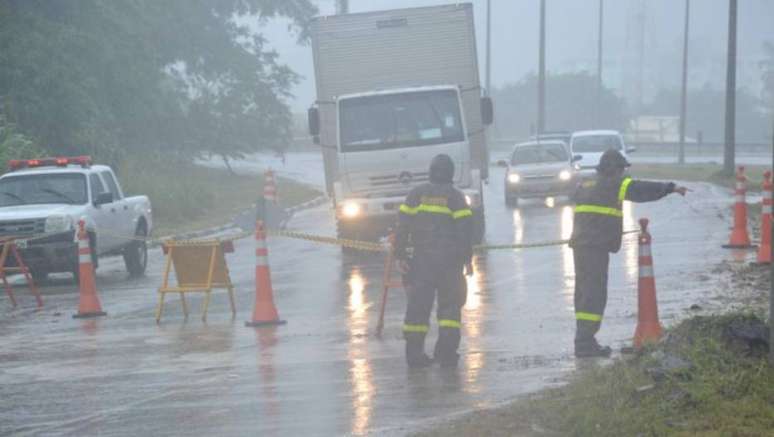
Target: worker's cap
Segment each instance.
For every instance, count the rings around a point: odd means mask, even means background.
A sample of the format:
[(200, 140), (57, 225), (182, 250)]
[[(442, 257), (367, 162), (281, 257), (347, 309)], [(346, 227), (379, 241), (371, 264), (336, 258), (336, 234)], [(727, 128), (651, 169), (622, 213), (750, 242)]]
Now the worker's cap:
[(432, 159), (429, 171), (429, 176), (430, 182), (438, 184), (452, 183), (455, 171), (455, 167), (452, 159), (447, 154), (439, 154)]
[(617, 150), (610, 149), (605, 151), (601, 157), (597, 169), (599, 171), (603, 171), (617, 169), (621, 169), (626, 168), (632, 166), (623, 155)]

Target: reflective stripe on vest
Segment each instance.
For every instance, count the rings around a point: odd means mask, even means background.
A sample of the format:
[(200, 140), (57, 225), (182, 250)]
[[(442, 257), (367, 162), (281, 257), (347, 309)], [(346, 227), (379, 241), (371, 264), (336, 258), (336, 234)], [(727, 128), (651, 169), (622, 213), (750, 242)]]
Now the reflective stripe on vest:
[(435, 205), (421, 204), (416, 207), (411, 207), (405, 204), (402, 204), (399, 209), (400, 212), (409, 215), (416, 215), (421, 212), (437, 214), (450, 215), (453, 219), (458, 219), (472, 216), (472, 212), (469, 208), (453, 211), (447, 207)]
[(404, 324), (403, 328), (403, 332), (425, 333), (429, 332), (429, 326), (427, 325), (420, 325)]
[(575, 313), (576, 317), (576, 320), (580, 320), (596, 322), (601, 322), (602, 320), (602, 315), (590, 313), (582, 312), (577, 312)]
[(577, 213), (589, 213), (594, 214), (607, 215), (622, 218), (624, 213), (620, 207), (626, 197), (627, 191), (633, 179), (626, 177), (622, 182), (618, 194), (619, 208), (615, 208), (606, 206), (583, 204), (576, 206), (574, 212)]
[(444, 328), (448, 328), (461, 329), (461, 324), (459, 321), (448, 319), (440, 319), (439, 322), (439, 327)]

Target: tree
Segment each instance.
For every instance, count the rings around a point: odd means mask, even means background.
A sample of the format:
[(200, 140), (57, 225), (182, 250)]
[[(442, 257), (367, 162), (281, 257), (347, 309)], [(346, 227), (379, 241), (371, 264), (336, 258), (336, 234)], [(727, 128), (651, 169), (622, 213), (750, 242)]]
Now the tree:
[[(550, 74), (546, 81), (546, 130), (579, 130), (596, 128), (623, 129), (626, 122), (624, 102), (608, 88), (603, 88), (601, 101), (600, 126), (595, 126), (595, 111), (597, 95), (597, 78), (587, 73)], [(530, 75), (515, 84), (509, 84), (493, 90), (493, 98), (496, 104), (496, 120), (495, 129), (499, 136), (523, 138), (534, 132), (537, 118), (537, 76)]]
[(233, 157), (258, 148), (279, 148), (287, 144), (291, 120), (285, 101), (296, 75), (278, 62), (277, 54), (266, 48), (265, 40), (248, 26), (252, 22), (287, 16), (300, 41), (306, 37), (306, 23), (316, 11), (309, 0), (158, 0), (53, 2), (44, 0), (5, 0), (0, 3), (0, 95), (6, 117), (28, 136), (57, 152), (66, 153), (90, 152), (117, 159), (127, 152), (162, 151), (190, 157), (200, 153), (212, 153)]

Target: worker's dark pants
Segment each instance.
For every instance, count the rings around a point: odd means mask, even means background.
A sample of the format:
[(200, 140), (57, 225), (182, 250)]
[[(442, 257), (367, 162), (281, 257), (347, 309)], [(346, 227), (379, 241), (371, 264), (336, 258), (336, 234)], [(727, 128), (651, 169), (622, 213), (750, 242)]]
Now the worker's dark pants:
[(465, 286), (462, 266), (457, 261), (445, 259), (441, 256), (423, 256), (417, 253), (411, 263), (411, 270), (407, 278), (407, 306), (404, 323), (404, 337), (406, 341), (406, 357), (409, 362), (424, 354), (424, 340), (429, 328), (429, 320), (436, 294), (438, 299), (437, 316), (439, 327), (439, 335), (435, 348), (435, 360), (457, 362), (457, 351), (460, 341), (460, 328), (461, 310), (465, 296)]
[(595, 335), (599, 330), (607, 300), (607, 291), (609, 254), (607, 250), (590, 246), (574, 247), (575, 288), (574, 299), (576, 322), (576, 332), (575, 343), (576, 347), (587, 347), (596, 344)]

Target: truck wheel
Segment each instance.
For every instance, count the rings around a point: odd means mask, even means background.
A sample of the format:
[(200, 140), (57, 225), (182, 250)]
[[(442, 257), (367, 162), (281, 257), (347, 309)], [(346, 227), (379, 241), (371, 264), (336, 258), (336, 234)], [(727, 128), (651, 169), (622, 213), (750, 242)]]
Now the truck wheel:
[(140, 224), (135, 233), (136, 240), (133, 240), (128, 246), (124, 248), (123, 255), (126, 268), (130, 275), (130, 276), (135, 277), (142, 276), (145, 272), (147, 265), (147, 243), (145, 239), (147, 236), (147, 231), (144, 224)]
[(41, 284), (46, 282), (48, 278), (48, 272), (47, 272), (43, 270), (31, 269), (29, 272), (33, 280), (36, 285)]
[[(98, 267), (98, 259), (96, 251), (95, 237), (93, 233), (88, 234), (91, 259), (92, 263), (95, 274)], [(73, 271), (73, 277), (76, 284), (79, 285), (80, 283), (79, 273), (80, 267), (79, 262), (76, 256), (75, 265)]]
[(474, 210), (473, 218), (473, 222), (472, 243), (475, 245), (481, 244), (484, 239), (486, 227), (485, 218), (485, 214), (483, 208)]
[(506, 194), (505, 197), (505, 205), (511, 208), (515, 208), (518, 207), (518, 197), (512, 196), (510, 196)]

